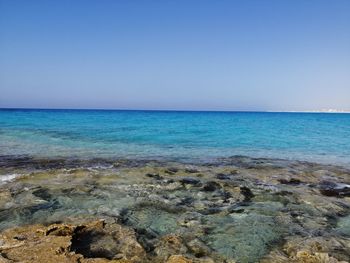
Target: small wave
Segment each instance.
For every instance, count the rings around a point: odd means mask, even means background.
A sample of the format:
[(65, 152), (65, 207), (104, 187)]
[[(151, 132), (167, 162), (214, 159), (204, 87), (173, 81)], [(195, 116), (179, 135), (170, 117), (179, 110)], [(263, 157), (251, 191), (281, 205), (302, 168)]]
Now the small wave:
[(20, 176), (20, 174), (7, 174), (3, 175), (0, 175), (0, 185), (11, 181)]

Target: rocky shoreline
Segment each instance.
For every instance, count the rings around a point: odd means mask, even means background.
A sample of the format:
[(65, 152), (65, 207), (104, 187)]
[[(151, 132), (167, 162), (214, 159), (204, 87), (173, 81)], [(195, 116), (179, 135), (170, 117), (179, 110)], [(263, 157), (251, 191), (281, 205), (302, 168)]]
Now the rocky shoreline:
[(305, 162), (237, 156), (196, 163), (152, 160), (110, 160), (38, 159), (26, 157), (14, 158), (4, 155), (0, 160), (0, 177), (9, 178), (0, 185), (0, 262), (196, 262), (350, 262), (350, 170), (343, 167)]

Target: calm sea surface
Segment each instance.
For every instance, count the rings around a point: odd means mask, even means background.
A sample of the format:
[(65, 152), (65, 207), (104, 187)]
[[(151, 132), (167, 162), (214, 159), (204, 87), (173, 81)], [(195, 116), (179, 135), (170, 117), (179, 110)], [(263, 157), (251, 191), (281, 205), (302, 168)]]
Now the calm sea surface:
[(235, 112), (180, 112), (158, 111), (117, 111), (95, 110), (0, 110), (0, 155), (26, 155), (38, 157), (65, 157), (88, 158), (100, 157), (113, 158), (156, 158), (194, 160), (229, 156), (234, 155), (246, 155), (254, 157), (271, 157), (350, 165), (350, 114), (289, 113)]

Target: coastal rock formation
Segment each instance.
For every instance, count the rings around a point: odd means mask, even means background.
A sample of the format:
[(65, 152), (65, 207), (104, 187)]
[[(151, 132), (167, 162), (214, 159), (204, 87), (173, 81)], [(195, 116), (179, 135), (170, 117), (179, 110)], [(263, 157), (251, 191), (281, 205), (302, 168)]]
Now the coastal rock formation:
[(323, 237), (307, 238), (294, 237), (292, 238), (284, 244), (282, 252), (280, 251), (274, 251), (269, 254), (261, 263), (276, 262), (285, 263), (289, 262), (302, 263), (345, 263), (349, 262), (350, 254), (350, 240), (345, 238), (340, 239)]
[[(98, 220), (87, 223), (78, 225), (66, 224), (53, 224), (48, 226), (38, 225), (34, 225), (10, 229), (3, 231), (0, 235), (0, 263), (7, 263), (21, 262), (32, 263), (55, 263), (59, 262), (68, 263), (135, 263), (148, 262), (193, 263), (213, 263), (214, 261), (209, 258), (197, 259), (192, 259), (183, 255), (187, 253), (188, 249), (183, 241), (179, 236), (171, 235), (165, 236), (160, 239), (156, 245), (152, 253), (147, 254), (145, 250), (138, 242), (134, 231), (129, 228), (123, 227), (115, 223), (106, 223), (102, 220)], [(198, 245), (192, 243), (192, 249)]]
[(348, 194), (350, 181), (350, 170), (343, 167), (274, 159), (257, 159), (240, 156), (236, 156), (207, 162), (190, 163), (137, 160), (97, 160), (85, 161), (19, 159), (19, 166), (11, 160), (0, 168), (0, 174), (21, 174), (21, 176), (0, 186), (0, 262), (152, 262), (156, 263), (171, 262), (216, 263), (294, 262), (299, 263), (330, 262), (350, 262), (350, 198)]
[(124, 228), (117, 224), (106, 224), (100, 220), (81, 225), (59, 224), (54, 224), (47, 227), (40, 225), (36, 225), (28, 226), (6, 230), (0, 234), (0, 252), (5, 262), (65, 262), (69, 263), (106, 262), (142, 262), (146, 256), (144, 249), (137, 241), (134, 233), (129, 229)]

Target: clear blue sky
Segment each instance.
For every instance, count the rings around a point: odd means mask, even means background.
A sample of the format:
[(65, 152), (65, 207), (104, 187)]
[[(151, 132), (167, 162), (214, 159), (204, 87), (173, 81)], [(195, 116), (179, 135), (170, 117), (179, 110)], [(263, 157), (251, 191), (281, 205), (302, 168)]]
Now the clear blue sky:
[(64, 0), (46, 1), (30, 0), (0, 0), (0, 107), (84, 108), (159, 109), (224, 110), (302, 110), (329, 108), (350, 109), (350, 0), (323, 1), (319, 0), (218, 0), (157, 0), (98, 0), (92, 1)]

